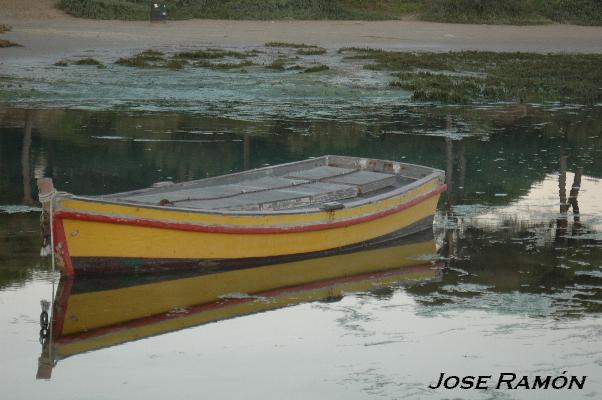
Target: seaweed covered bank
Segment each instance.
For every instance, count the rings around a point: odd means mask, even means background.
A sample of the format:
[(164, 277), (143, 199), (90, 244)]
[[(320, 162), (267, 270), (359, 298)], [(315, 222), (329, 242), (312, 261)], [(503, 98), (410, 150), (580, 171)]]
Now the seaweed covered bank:
[(59, 58), (50, 56), (27, 59), (27, 69), (22, 58), (9, 59), (0, 78), (0, 96), (5, 104), (23, 106), (68, 107), (102, 109), (116, 107), (136, 109), (190, 111), (254, 118), (285, 113), (289, 115), (319, 115), (340, 118), (342, 110), (349, 110), (345, 115), (352, 118), (357, 107), (392, 107), (402, 104), (436, 104), (551, 103), (594, 105), (602, 101), (602, 55), (596, 54), (455, 51), (443, 52), (390, 51), (379, 49), (348, 47), (331, 49), (314, 44), (273, 41), (251, 47), (163, 46), (115, 52), (97, 51), (70, 53)]

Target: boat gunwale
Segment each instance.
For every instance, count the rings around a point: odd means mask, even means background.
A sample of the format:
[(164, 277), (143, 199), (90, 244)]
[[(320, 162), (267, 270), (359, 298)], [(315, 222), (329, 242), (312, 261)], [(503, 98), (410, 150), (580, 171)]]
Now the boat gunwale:
[[(151, 187), (132, 191), (98, 196), (84, 196), (61, 192), (57, 197), (61, 199), (65, 198), (96, 203), (155, 210), (227, 216), (267, 216), (313, 214), (325, 212), (330, 212), (318, 206), (301, 207), (283, 210), (232, 210), (195, 208), (139, 203), (120, 200), (112, 197), (144, 193), (156, 188)], [(400, 196), (438, 178), (440, 186), (444, 184), (445, 171), (416, 164), (405, 163), (386, 160), (377, 161), (390, 162), (410, 167), (414, 167), (431, 171), (428, 175), (389, 191), (372, 196), (346, 201), (344, 209), (351, 209)], [(171, 187), (182, 184), (191, 185), (195, 183), (227, 177), (239, 176), (251, 172), (260, 172), (280, 167), (285, 167), (318, 160), (325, 159), (328, 163), (329, 157), (341, 157), (359, 160), (365, 159), (370, 160), (377, 160), (358, 157), (353, 157), (325, 155), (317, 158), (270, 166), (224, 175), (192, 181), (183, 182), (168, 186)], [(82, 210), (81, 213), (96, 215), (100, 213)], [(58, 211), (69, 211), (69, 209), (54, 208)]]
[[(328, 211), (318, 207), (307, 207), (284, 210), (269, 211), (269, 210), (260, 211), (220, 210), (179, 207), (165, 206), (127, 202), (108, 201), (104, 199), (82, 196), (78, 196), (65, 193), (63, 196), (62, 192), (58, 197), (90, 202), (145, 209), (203, 214), (230, 216), (267, 216), (288, 215), (313, 214)], [(410, 184), (401, 187), (395, 190), (372, 197), (363, 199), (358, 201), (346, 202), (344, 209), (351, 209), (402, 195), (425, 184), (430, 181), (443, 176), (441, 173), (435, 172)], [(97, 214), (97, 212), (91, 212), (83, 210), (78, 212), (92, 214)], [(69, 211), (69, 209), (61, 209), (61, 211)], [(439, 186), (443, 185), (442, 181)]]

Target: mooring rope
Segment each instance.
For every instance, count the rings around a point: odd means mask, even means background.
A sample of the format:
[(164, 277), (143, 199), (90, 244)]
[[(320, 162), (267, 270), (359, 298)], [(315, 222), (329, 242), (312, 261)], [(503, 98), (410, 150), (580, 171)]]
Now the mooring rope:
[(57, 192), (56, 189), (53, 189), (53, 190), (45, 194), (39, 193), (38, 197), (40, 202), (43, 203), (51, 202), (51, 208), (52, 206), (52, 201)]

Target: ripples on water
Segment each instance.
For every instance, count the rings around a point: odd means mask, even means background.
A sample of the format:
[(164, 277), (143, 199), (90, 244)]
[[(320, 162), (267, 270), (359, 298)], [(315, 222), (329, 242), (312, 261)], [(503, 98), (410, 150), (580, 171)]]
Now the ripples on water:
[[(510, 371), (528, 375), (569, 373), (588, 376), (586, 390), (571, 395), (596, 398), (602, 391), (602, 332), (600, 314), (602, 303), (602, 108), (556, 105), (427, 106), (404, 103), (403, 94), (380, 86), (354, 88), (330, 74), (314, 81), (300, 75), (185, 73), (176, 81), (165, 71), (131, 71), (112, 79), (110, 69), (84, 73), (95, 86), (84, 90), (80, 70), (68, 77), (49, 66), (42, 80), (30, 80), (33, 93), (22, 101), (38, 109), (0, 107), (0, 320), (7, 329), (2, 330), (2, 387), (12, 387), (12, 398), (30, 398), (39, 394), (52, 398), (81, 398), (78, 393), (103, 393), (99, 399), (130, 396), (155, 398), (166, 393), (152, 384), (172, 370), (171, 385), (179, 389), (169, 397), (186, 398), (203, 393), (213, 398), (446, 398), (452, 395), (473, 398), (566, 398), (566, 392), (489, 391), (472, 393), (431, 391), (426, 388), (440, 373), (493, 375)], [(222, 301), (258, 302), (263, 312), (203, 325), (62, 359), (54, 369), (50, 387), (33, 381), (41, 346), (37, 343), (39, 299), (50, 299), (58, 284), (46, 260), (39, 259), (38, 211), (33, 178), (51, 175), (59, 189), (81, 194), (109, 193), (147, 186), (156, 181), (194, 179), (326, 154), (342, 154), (401, 160), (441, 168), (448, 172), (450, 191), (442, 196), (435, 224), (436, 253), (414, 255), (418, 264), (442, 262), (444, 269), (409, 281), (402, 279), (356, 292), (346, 289), (306, 303), (296, 294), (283, 309), (275, 298), (247, 296), (234, 290), (223, 294)], [(187, 307), (175, 307), (170, 316), (190, 312)], [(224, 75), (234, 83), (224, 87)], [(82, 291), (95, 289), (93, 281)]]

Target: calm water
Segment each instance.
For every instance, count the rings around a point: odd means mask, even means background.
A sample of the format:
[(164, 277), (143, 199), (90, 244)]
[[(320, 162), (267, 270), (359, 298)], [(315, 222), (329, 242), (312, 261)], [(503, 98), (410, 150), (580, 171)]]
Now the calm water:
[[(177, 398), (360, 399), (434, 398), (600, 398), (602, 386), (602, 107), (543, 105), (456, 107), (354, 103), (310, 109), (308, 115), (275, 112), (271, 101), (269, 113), (251, 120), (239, 109), (224, 117), (211, 112), (118, 109), (106, 110), (55, 108), (0, 108), (0, 379), (2, 399), (30, 399), (38, 396), (53, 399)], [(442, 196), (429, 251), (413, 254), (417, 265), (427, 266), (422, 275), (330, 291), (331, 296), (297, 293), (281, 305), (274, 298), (251, 298), (255, 312), (220, 314), (200, 323), (102, 348), (92, 348), (59, 360), (49, 380), (36, 380), (39, 358), (43, 353), (39, 338), (40, 299), (51, 300), (59, 284), (46, 259), (39, 258), (39, 213), (36, 205), (35, 177), (52, 176), (58, 189), (81, 194), (99, 194), (140, 188), (162, 180), (182, 181), (323, 155), (339, 154), (403, 160), (447, 170), (451, 190)], [(427, 389), (441, 373), (495, 376), (504, 371), (528, 375), (557, 375), (566, 370), (571, 375), (588, 375), (583, 391), (524, 390), (448, 391)], [(101, 293), (107, 282), (76, 282), (71, 299), (79, 292)], [(383, 266), (397, 262), (384, 253)], [(91, 317), (82, 313), (70, 316), (74, 321)], [(223, 298), (245, 298), (245, 293), (230, 294)], [(99, 312), (113, 314), (98, 302)], [(128, 312), (128, 303), (113, 313)]]

